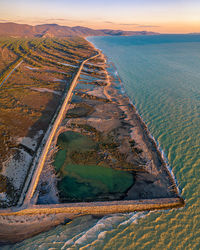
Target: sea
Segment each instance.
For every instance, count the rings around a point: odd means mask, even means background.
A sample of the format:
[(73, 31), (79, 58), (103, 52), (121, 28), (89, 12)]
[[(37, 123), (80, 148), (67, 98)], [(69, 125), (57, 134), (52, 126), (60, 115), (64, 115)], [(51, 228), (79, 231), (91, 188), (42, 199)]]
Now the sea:
[(127, 249), (200, 249), (200, 122), (200, 35), (190, 34), (192, 35), (167, 35), (119, 37), (89, 37), (88, 39), (107, 56), (109, 62), (113, 62), (122, 81), (126, 92), (147, 125), (150, 132), (156, 141), (176, 179), (181, 195), (185, 200), (186, 206), (180, 209), (108, 215), (100, 218), (89, 216), (80, 217), (65, 225), (61, 225), (47, 232), (42, 233), (34, 237), (5, 248), (13, 249)]

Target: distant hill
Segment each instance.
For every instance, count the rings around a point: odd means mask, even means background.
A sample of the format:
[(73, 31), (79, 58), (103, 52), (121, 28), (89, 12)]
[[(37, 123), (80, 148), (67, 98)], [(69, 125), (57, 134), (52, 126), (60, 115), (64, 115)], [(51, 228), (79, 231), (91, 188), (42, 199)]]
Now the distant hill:
[(124, 36), (139, 35), (150, 35), (159, 34), (157, 33), (145, 31), (128, 31), (118, 30), (104, 29), (96, 30), (85, 27), (79, 26), (71, 27), (67, 26), (63, 26), (56, 24), (45, 24), (33, 26), (25, 24), (7, 23), (0, 23), (0, 36), (6, 36), (27, 37), (58, 37), (79, 36), (105, 36), (110, 35), (119, 36), (126, 35)]

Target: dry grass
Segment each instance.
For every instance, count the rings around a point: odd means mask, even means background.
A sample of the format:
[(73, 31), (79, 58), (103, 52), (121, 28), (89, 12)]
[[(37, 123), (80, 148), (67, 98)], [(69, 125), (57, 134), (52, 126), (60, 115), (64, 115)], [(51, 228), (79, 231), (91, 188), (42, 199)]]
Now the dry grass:
[[(95, 52), (83, 38), (55, 39), (44, 38), (30, 39), (0, 38), (0, 85), (3, 78), (9, 74), (18, 61), (23, 59), (23, 63), (17, 68), (3, 84), (0, 88), (0, 134), (1, 138), (0, 143), (0, 170), (1, 172), (3, 162), (9, 159), (20, 147), (19, 139), (25, 137), (34, 138), (40, 130), (45, 132), (62, 98), (63, 93), (69, 88), (73, 76), (76, 72), (77, 68), (63, 65), (59, 63), (67, 63), (79, 66), (82, 60), (90, 56)], [(1, 174), (2, 184), (0, 188), (0, 193), (8, 189), (10, 193), (13, 188), (6, 188), (6, 185), (12, 187), (12, 181), (2, 175)], [(37, 142), (38, 146), (42, 138), (40, 136)], [(43, 92), (38, 91), (43, 88), (47, 90)], [(54, 91), (59, 91), (61, 95), (56, 94)], [(39, 90), (34, 90), (31, 88), (38, 88)]]

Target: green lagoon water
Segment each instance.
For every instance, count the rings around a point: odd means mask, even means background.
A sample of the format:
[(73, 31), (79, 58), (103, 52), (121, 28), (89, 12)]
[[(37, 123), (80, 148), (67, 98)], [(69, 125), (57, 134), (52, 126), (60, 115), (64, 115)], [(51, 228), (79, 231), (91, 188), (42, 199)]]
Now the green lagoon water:
[(70, 156), (72, 152), (76, 159), (77, 157), (76, 152), (88, 154), (92, 150), (99, 146), (87, 136), (81, 135), (80, 133), (68, 131), (61, 134), (58, 138), (57, 146), (58, 145), (60, 149), (56, 154), (54, 164), (57, 172), (61, 180), (58, 183), (58, 189), (60, 190), (62, 199), (69, 202), (72, 201), (93, 201), (97, 200), (99, 196), (107, 197), (111, 194), (116, 194), (125, 192), (129, 187), (133, 185), (133, 175), (127, 172), (113, 169), (107, 167), (95, 165), (95, 158), (94, 163), (88, 164), (78, 164), (74, 163)]
[(186, 207), (178, 210), (170, 210), (141, 213), (117, 214), (104, 217), (100, 219), (87, 216), (75, 219), (72, 223), (60, 226), (52, 230), (13, 246), (19, 249), (36, 249), (47, 249), (52, 248), (59, 249), (111, 249), (200, 249), (200, 201), (199, 197), (200, 189), (200, 135), (199, 131), (200, 125), (200, 35), (160, 35), (158, 36), (116, 37), (93, 37), (88, 39), (102, 50), (115, 65), (122, 80), (126, 91), (146, 123), (151, 133), (158, 142), (163, 151), (176, 178), (182, 195), (186, 202)]

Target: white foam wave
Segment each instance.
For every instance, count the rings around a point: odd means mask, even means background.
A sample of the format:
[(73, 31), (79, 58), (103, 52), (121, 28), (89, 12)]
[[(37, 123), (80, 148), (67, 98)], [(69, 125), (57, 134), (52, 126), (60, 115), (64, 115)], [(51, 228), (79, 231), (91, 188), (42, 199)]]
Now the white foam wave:
[[(166, 164), (166, 166), (172, 177), (174, 181), (175, 182), (179, 193), (181, 193), (180, 187), (179, 187), (177, 179), (176, 179), (171, 167), (170, 167), (168, 159), (165, 153), (164, 154), (164, 150), (161, 147), (159, 142), (154, 138), (148, 129), (149, 128), (147, 128), (149, 136), (155, 143), (158, 149), (161, 154), (163, 159)], [(136, 109), (136, 112), (140, 117), (143, 123), (146, 124), (145, 120), (144, 119), (140, 113), (138, 111), (135, 105), (129, 97), (127, 93), (128, 98), (130, 103), (134, 105)], [(123, 82), (121, 80), (121, 84), (123, 91), (124, 92), (120, 91), (123, 93), (126, 93)]]
[[(178, 183), (177, 179), (176, 179), (171, 167), (170, 167), (168, 159), (164, 152), (164, 151), (161, 147), (159, 143), (151, 134), (148, 128), (147, 129), (148, 133), (150, 138), (154, 141), (158, 149), (161, 154), (163, 159), (166, 164), (166, 166), (174, 181), (175, 182), (179, 193), (181, 192), (179, 186), (178, 187)], [(121, 88), (121, 93), (124, 94), (125, 92), (128, 98), (130, 103), (134, 105), (136, 109), (136, 112), (140, 117), (143, 123), (146, 124), (145, 120), (144, 119), (140, 113), (138, 111), (135, 105), (130, 98), (126, 92), (124, 85), (124, 84), (121, 80), (120, 82)], [(120, 76), (117, 70), (116, 71), (115, 69), (114, 75), (119, 77), (120, 79)], [(116, 67), (113, 62), (109, 64), (112, 65), (109, 67), (114, 67), (116, 69)], [(115, 66), (112, 66), (113, 65)]]
[(125, 225), (129, 225), (133, 223), (137, 223), (137, 220), (146, 216), (146, 213), (142, 212), (137, 212), (139, 213), (131, 213), (129, 218), (121, 223), (120, 222), (120, 226)]
[(161, 147), (159, 142), (149, 133), (149, 135), (154, 142), (156, 143), (158, 149), (162, 156), (162, 158), (166, 164), (166, 166), (177, 187), (179, 193), (181, 193), (181, 191), (178, 185), (178, 183), (177, 179), (176, 179), (171, 167), (170, 167), (168, 159), (164, 151)]
[(118, 214), (117, 214), (106, 216), (99, 220), (93, 225), (88, 229), (75, 236), (74, 238), (70, 239), (67, 240), (61, 249), (70, 249), (70, 247), (78, 247), (76, 248), (90, 246), (96, 242), (100, 241), (105, 239), (107, 233), (112, 231), (115, 230), (119, 230), (124, 228), (133, 223), (137, 223), (137, 220), (144, 217), (148, 213), (144, 213), (140, 212), (138, 213)]

